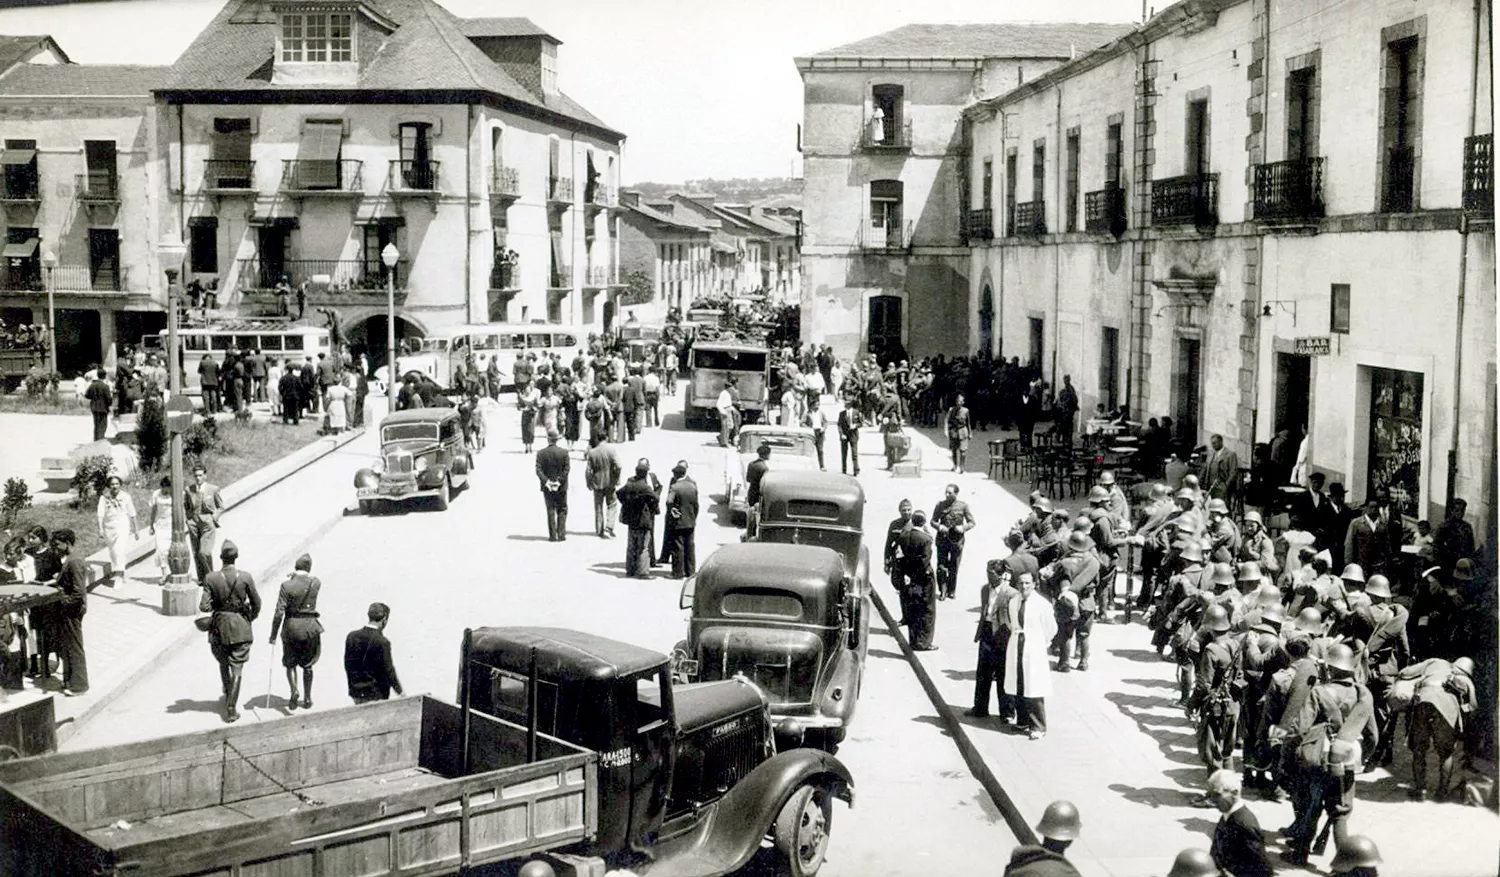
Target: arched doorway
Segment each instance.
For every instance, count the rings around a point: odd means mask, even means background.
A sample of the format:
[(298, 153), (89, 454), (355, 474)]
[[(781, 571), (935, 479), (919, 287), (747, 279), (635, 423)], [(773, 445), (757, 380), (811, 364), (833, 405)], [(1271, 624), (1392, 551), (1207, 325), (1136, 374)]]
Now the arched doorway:
[(602, 332), (607, 335), (611, 331), (616, 315), (616, 303), (612, 296), (604, 301), (602, 309)]
[(979, 313), (979, 350), (985, 355), (994, 355), (994, 306), (992, 289), (987, 283), (983, 288)]
[[(345, 329), (351, 355), (357, 359), (361, 354), (365, 356), (368, 371), (373, 373), (374, 369), (384, 364), (387, 359), (387, 316), (377, 312)], [(425, 336), (425, 331), (416, 323), (398, 314), (396, 318), (395, 335), (398, 351), (405, 339), (419, 339)]]

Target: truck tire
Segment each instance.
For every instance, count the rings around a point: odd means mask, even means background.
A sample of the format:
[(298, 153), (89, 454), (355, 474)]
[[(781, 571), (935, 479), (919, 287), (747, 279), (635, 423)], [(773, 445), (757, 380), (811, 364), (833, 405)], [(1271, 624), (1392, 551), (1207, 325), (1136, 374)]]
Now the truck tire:
[(359, 501), (359, 509), (361, 514), (366, 517), (370, 517), (376, 515), (376, 504), (373, 500), (363, 499)]
[(813, 785), (805, 785), (796, 791), (783, 807), (776, 819), (774, 834), (775, 844), (784, 861), (784, 873), (789, 877), (814, 877), (825, 860), (831, 823), (831, 803), (826, 789)]
[(450, 482), (446, 474), (439, 487), (439, 492), (435, 498), (435, 506), (438, 511), (446, 511), (449, 507), (452, 492)]

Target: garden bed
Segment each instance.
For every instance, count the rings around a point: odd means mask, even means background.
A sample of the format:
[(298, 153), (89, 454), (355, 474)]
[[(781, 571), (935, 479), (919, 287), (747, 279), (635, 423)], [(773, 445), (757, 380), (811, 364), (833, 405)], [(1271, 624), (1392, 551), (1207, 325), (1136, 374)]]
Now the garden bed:
[(91, 412), (87, 405), (80, 403), (70, 386), (66, 390), (60, 390), (53, 399), (43, 395), (32, 395), (22, 392), (6, 394), (0, 393), (0, 412), (37, 414), (89, 416)]
[[(264, 421), (240, 422), (227, 417), (218, 420), (219, 447), (207, 451), (202, 458), (207, 468), (209, 481), (222, 488), (310, 444), (319, 437), (319, 418), (307, 418), (296, 426)], [(19, 534), (32, 525), (40, 525), (51, 531), (65, 526), (74, 529), (78, 536), (76, 551), (81, 556), (87, 556), (105, 547), (96, 525), (97, 498), (75, 507), (73, 500), (39, 504), (21, 511), (10, 528), (12, 533)], [(164, 459), (160, 470), (140, 472), (124, 486), (137, 508), (139, 532), (144, 536), (150, 529), (150, 498), (169, 469), (169, 461)], [(190, 470), (184, 476), (191, 478)]]

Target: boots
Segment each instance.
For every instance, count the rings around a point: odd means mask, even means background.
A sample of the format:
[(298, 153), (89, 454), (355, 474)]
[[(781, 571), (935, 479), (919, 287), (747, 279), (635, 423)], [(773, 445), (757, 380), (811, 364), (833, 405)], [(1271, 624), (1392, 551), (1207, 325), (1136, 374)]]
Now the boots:
[(303, 709), (311, 709), (313, 705), (311, 699), (311, 695), (313, 684), (313, 668), (308, 667), (303, 669), (303, 686), (304, 696), (301, 704)]
[(242, 683), (242, 678), (237, 675), (231, 679), (226, 693), (224, 719), (225, 723), (233, 723), (238, 721), (240, 717), (237, 707)]
[(1079, 660), (1077, 669), (1082, 672), (1086, 672), (1089, 668), (1089, 657), (1090, 643), (1088, 638), (1080, 638), (1078, 642), (1078, 652)]

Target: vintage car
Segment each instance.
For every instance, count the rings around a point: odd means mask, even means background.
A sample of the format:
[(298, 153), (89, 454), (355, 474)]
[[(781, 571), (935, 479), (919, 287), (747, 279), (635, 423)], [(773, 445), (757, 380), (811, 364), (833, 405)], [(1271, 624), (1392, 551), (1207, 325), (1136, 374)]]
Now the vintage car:
[(724, 473), (726, 504), (733, 519), (738, 520), (748, 513), (746, 469), (757, 457), (760, 444), (768, 444), (772, 450), (770, 465), (772, 469), (817, 470), (818, 462), (814, 434), (810, 428), (795, 426), (752, 425), (741, 428), (736, 447), (726, 450)]
[(715, 681), (742, 675), (757, 684), (767, 697), (779, 749), (807, 746), (834, 751), (845, 735), (859, 696), (868, 631), (865, 592), (845, 573), (844, 560), (833, 549), (812, 545), (790, 545), (753, 542), (727, 545), (709, 557), (683, 586), (680, 606), (691, 611), (687, 638), (674, 649), (677, 677), (691, 681)]
[(444, 407), (400, 411), (386, 417), (380, 424), (381, 454), (374, 467), (359, 469), (354, 480), (361, 512), (368, 515), (387, 510), (391, 504), (427, 497), (434, 498), (438, 510), (446, 510), (453, 492), (468, 486), (473, 460), (464, 443), (457, 410)]

